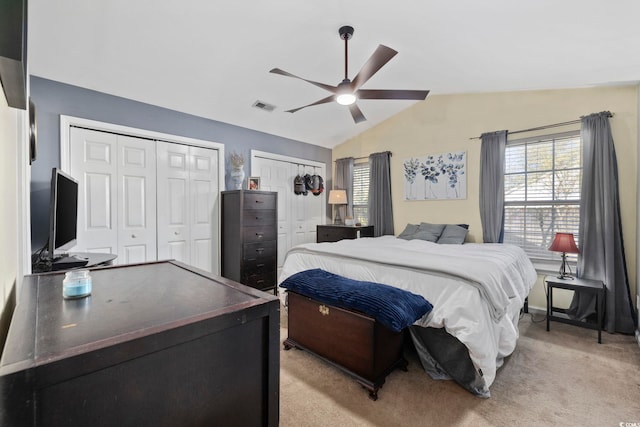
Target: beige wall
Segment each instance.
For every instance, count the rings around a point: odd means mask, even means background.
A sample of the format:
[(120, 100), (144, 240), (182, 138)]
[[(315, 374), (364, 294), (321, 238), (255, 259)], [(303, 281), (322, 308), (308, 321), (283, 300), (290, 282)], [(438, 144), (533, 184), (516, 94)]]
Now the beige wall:
[[(469, 140), (485, 132), (505, 129), (513, 131), (574, 120), (583, 115), (608, 110), (614, 113), (611, 123), (618, 159), (624, 241), (633, 296), (636, 294), (636, 213), (638, 117), (638, 86), (627, 86), (579, 89), (448, 95), (434, 95), (333, 149), (333, 159), (350, 156), (359, 157), (375, 152), (388, 150), (392, 152), (391, 170), (394, 223), (397, 235), (408, 224), (422, 221), (438, 223), (470, 223), (470, 241), (482, 242), (482, 235), (479, 211), (479, 192), (478, 187), (480, 144), (478, 139)], [(402, 162), (409, 157), (453, 151), (467, 151), (467, 199), (444, 201), (404, 201)], [(546, 307), (540, 279), (530, 297), (531, 306)], [(538, 134), (552, 133), (580, 129), (578, 125), (547, 130)], [(533, 137), (536, 133), (525, 133), (516, 137)]]
[(18, 197), (17, 168), (19, 129), (19, 110), (8, 107), (3, 93), (0, 93), (0, 312), (1, 312), (16, 281), (18, 268), (18, 254), (20, 246), (18, 240), (19, 233), (17, 213)]

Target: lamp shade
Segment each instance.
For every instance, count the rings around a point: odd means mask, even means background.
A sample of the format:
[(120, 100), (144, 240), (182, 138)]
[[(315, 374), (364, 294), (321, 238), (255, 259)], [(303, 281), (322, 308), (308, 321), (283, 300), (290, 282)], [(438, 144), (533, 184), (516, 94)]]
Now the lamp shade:
[(567, 253), (579, 253), (579, 249), (577, 247), (575, 243), (574, 236), (572, 233), (556, 233), (554, 240), (551, 245), (548, 249), (551, 251)]
[(331, 204), (347, 204), (347, 199), (346, 190), (330, 190), (329, 193), (329, 198), (328, 203)]

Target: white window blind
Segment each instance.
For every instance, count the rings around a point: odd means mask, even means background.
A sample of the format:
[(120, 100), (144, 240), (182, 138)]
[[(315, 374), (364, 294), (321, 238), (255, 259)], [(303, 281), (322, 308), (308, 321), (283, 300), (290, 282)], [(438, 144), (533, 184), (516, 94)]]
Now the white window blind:
[[(504, 242), (515, 244), (523, 248), (532, 259), (546, 260), (557, 259), (559, 255), (548, 250), (556, 232), (573, 233), (578, 245), (580, 190), (582, 175), (582, 145), (578, 131), (562, 134), (512, 141), (508, 142), (505, 152), (505, 225)], [(570, 260), (578, 260), (575, 254), (567, 254)]]
[(368, 224), (368, 204), (369, 182), (369, 170), (370, 170), (368, 162), (364, 163), (355, 163), (353, 171), (353, 215), (356, 222), (366, 225)]

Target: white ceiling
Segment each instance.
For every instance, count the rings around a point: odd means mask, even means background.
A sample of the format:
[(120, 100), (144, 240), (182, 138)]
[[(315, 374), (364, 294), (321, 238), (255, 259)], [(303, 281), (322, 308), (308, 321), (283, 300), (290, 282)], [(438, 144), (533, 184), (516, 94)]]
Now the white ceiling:
[[(355, 125), (346, 107), (334, 103), (307, 108), (292, 114), (284, 110), (306, 105), (330, 94), (303, 81), (268, 73), (274, 66), (301, 77), (333, 85), (340, 83), (344, 73), (344, 42), (338, 37), (338, 27), (351, 24), (356, 31), (349, 43), (349, 74), (351, 79), (380, 43), (400, 52), (364, 85), (365, 89), (430, 89), (430, 96), (441, 94), (579, 87), (627, 83), (640, 81), (640, 2), (636, 0), (538, 0), (525, 2), (509, 0), (397, 0), (322, 0), (221, 1), (201, 0), (29, 0), (29, 56), (30, 74), (330, 148), (411, 106), (416, 101), (364, 100), (358, 103), (368, 121)], [(251, 107), (256, 99), (277, 106), (271, 113)]]

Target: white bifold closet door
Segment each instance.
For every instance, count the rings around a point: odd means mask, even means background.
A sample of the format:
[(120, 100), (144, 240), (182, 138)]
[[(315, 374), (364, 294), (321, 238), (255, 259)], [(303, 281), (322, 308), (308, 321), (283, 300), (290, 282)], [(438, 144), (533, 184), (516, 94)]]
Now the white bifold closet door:
[(325, 193), (319, 196), (315, 196), (310, 192), (305, 196), (295, 194), (293, 186), (295, 175), (325, 173), (323, 169), (302, 165), (284, 160), (269, 159), (261, 157), (252, 157), (252, 174), (260, 177), (260, 190), (278, 191), (278, 218), (277, 265), (279, 274), (288, 251), (295, 245), (316, 241), (316, 226), (324, 223), (324, 212), (322, 208), (325, 201)]
[(218, 150), (116, 134), (108, 132), (72, 127), (70, 133), (70, 174), (79, 181), (78, 237), (74, 252), (97, 252), (117, 254), (115, 264), (126, 264), (167, 259), (175, 259), (204, 270), (219, 273), (219, 197), (220, 187)]
[(114, 253), (118, 255), (115, 263), (124, 264), (157, 260), (156, 241), (156, 182), (156, 164), (155, 141), (73, 127), (71, 131), (70, 148), (70, 174), (79, 181), (78, 220), (78, 243), (74, 249), (75, 252), (99, 252)]
[(175, 259), (210, 272), (218, 272), (218, 258), (217, 254), (218, 240), (218, 205), (219, 201), (218, 164), (218, 151), (197, 147), (159, 141), (157, 145), (158, 157), (157, 183), (158, 187), (158, 259)]
[[(294, 217), (294, 228), (292, 234), (292, 246), (305, 243), (316, 242), (317, 238), (317, 225), (324, 223), (322, 207), (325, 202), (325, 196), (324, 192), (320, 195), (316, 196), (309, 191), (307, 196), (301, 195), (293, 195), (292, 200), (292, 210)], [(301, 174), (303, 175), (307, 174), (312, 175), (321, 171), (309, 166), (305, 166)], [(295, 165), (295, 171), (293, 167), (290, 182), (293, 183), (293, 177), (298, 174), (298, 167)], [(291, 189), (290, 194), (293, 194), (293, 184), (291, 184)]]

